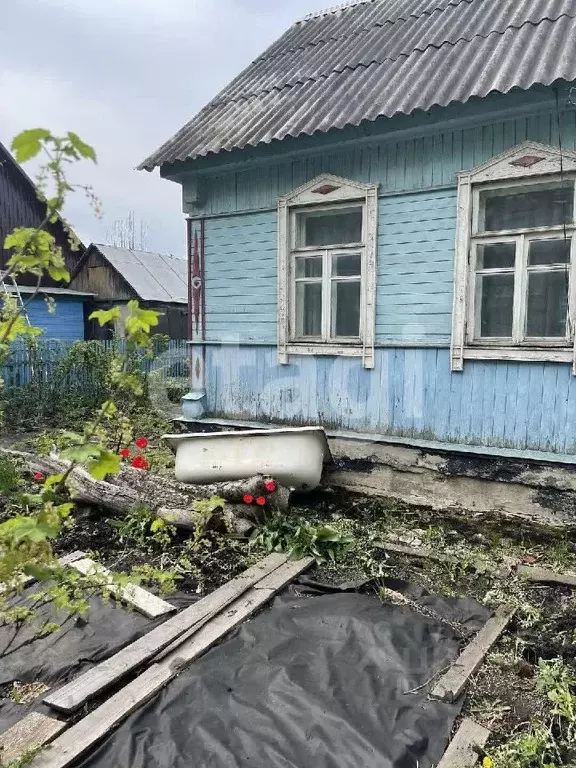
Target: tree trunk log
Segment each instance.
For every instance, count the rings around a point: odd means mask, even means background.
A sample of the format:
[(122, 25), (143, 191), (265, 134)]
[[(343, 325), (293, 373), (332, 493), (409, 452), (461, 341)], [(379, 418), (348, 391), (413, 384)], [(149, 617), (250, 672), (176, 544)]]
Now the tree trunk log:
[[(107, 480), (97, 480), (81, 467), (75, 467), (69, 475), (68, 486), (72, 499), (92, 506), (102, 507), (120, 514), (124, 514), (139, 507), (145, 507), (178, 527), (194, 530), (198, 522), (206, 520), (201, 514), (192, 509), (193, 502), (212, 497), (219, 497), (230, 503), (226, 507), (228, 522), (238, 520), (237, 532), (245, 532), (249, 525), (259, 521), (264, 513), (263, 507), (243, 503), (244, 495), (267, 497), (267, 508), (287, 509), (291, 492), (279, 486), (273, 494), (266, 491), (264, 478), (260, 476), (238, 481), (231, 481), (208, 485), (187, 485), (155, 474), (125, 466), (119, 474), (109, 476)], [(70, 463), (58, 457), (44, 457), (16, 450), (0, 449), (0, 453), (21, 461), (30, 474), (40, 473), (44, 475), (63, 474), (69, 469)], [(218, 516), (222, 524), (223, 518)]]

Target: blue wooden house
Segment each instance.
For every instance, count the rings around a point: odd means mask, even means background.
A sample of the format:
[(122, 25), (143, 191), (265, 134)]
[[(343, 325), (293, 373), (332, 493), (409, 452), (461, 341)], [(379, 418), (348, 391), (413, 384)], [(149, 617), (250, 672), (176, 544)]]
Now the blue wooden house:
[(295, 424), (320, 423), (336, 433), (356, 433), (412, 445), (569, 460), (576, 452), (576, 245), (575, 212), (576, 154), (576, 2), (569, 0), (362, 0), (299, 20), (189, 122), (141, 165), (183, 185), (183, 210), (188, 220), (194, 392), (213, 418)]

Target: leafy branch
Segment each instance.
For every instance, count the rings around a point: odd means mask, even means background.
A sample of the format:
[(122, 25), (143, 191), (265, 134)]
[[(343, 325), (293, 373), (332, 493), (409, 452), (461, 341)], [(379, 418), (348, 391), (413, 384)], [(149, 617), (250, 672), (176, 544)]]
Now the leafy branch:
[[(59, 566), (51, 546), (64, 525), (72, 525), (73, 503), (69, 500), (68, 485), (73, 470), (81, 464), (95, 478), (100, 480), (120, 471), (120, 457), (106, 446), (101, 439), (103, 424), (114, 419), (119, 411), (113, 400), (122, 392), (140, 395), (143, 389), (140, 377), (131, 369), (130, 356), (135, 350), (146, 351), (151, 347), (150, 334), (159, 321), (159, 313), (141, 308), (137, 301), (130, 301), (123, 323), (127, 354), (114, 359), (110, 375), (111, 394), (81, 435), (74, 436), (73, 444), (62, 456), (70, 462), (64, 473), (47, 477), (38, 493), (28, 495), (24, 500), (26, 509), (0, 524), (0, 580), (4, 588), (0, 592), (0, 619), (18, 629), (33, 620), (40, 604), (47, 603), (71, 616), (88, 609), (84, 595), (87, 588), (96, 588), (103, 597), (109, 593), (110, 582), (101, 584), (92, 577), (80, 579), (73, 571)], [(38, 295), (43, 277), (47, 275), (53, 280), (66, 282), (70, 280), (63, 253), (50, 229), (60, 219), (72, 249), (77, 249), (79, 243), (60, 215), (68, 195), (80, 189), (84, 190), (98, 215), (99, 204), (90, 187), (70, 183), (66, 172), (71, 164), (86, 159), (96, 162), (95, 150), (72, 131), (59, 138), (42, 127), (24, 131), (14, 138), (11, 147), (18, 162), (24, 162), (43, 154), (46, 158), (38, 174), (38, 195), (46, 207), (43, 219), (37, 227), (18, 227), (5, 237), (4, 247), (11, 252), (4, 275), (14, 279), (25, 273), (37, 276), (36, 285), (30, 300)], [(18, 304), (13, 297), (6, 296), (0, 311), (0, 362), (5, 362), (11, 351), (11, 343), (20, 338), (37, 336), (43, 330), (30, 326), (25, 316), (26, 306)], [(12, 599), (22, 593), (22, 586), (29, 575), (41, 583), (50, 582), (48, 586), (28, 596), (28, 604), (14, 604)], [(120, 309), (116, 307), (91, 314), (101, 325), (122, 320)], [(62, 623), (48, 622), (40, 631), (41, 636), (60, 627)], [(125, 575), (115, 575), (119, 583), (125, 579)]]

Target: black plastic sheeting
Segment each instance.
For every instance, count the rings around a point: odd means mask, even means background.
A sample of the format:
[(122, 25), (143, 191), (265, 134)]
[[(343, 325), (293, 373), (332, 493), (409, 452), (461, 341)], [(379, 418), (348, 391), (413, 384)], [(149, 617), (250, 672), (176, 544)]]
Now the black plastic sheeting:
[[(23, 683), (42, 682), (52, 688), (63, 684), (78, 676), (94, 665), (108, 658), (164, 621), (167, 617), (151, 620), (112, 601), (104, 603), (99, 599), (92, 599), (85, 619), (77, 618), (64, 622), (61, 630), (40, 639), (34, 639), (33, 628), (26, 625), (15, 634), (11, 627), (0, 627), (0, 685), (6, 693), (10, 683), (17, 680)], [(27, 706), (17, 704), (0, 694), (0, 733), (34, 709), (48, 712), (35, 702)], [(52, 609), (46, 606), (38, 609), (34, 624), (35, 628), (55, 619)], [(196, 601), (198, 597), (180, 594), (169, 598), (169, 602), (180, 608)], [(35, 588), (30, 588), (27, 593), (32, 592)]]
[(476, 632), (489, 617), (488, 611), (473, 601), (433, 597), (400, 581), (388, 582), (388, 586), (406, 593), (450, 623), (428, 617), (407, 607), (381, 603), (376, 595), (322, 590), (320, 585), (293, 586), (271, 606), (187, 669), (155, 698), (132, 715), (90, 755), (76, 764), (76, 768), (289, 768), (428, 768), (437, 764), (445, 749), (460, 705), (428, 701), (428, 686), (415, 691), (455, 660), (464, 638), (452, 627), (455, 621), (464, 626), (464, 634)]

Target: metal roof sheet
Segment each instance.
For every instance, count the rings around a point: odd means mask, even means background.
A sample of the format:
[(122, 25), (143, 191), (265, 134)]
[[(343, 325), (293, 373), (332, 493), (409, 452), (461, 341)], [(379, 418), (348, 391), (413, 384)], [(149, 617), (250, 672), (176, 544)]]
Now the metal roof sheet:
[(141, 300), (162, 303), (187, 303), (187, 264), (186, 260), (172, 256), (99, 244), (93, 245), (137, 293)]
[(231, 83), (193, 119), (140, 165), (149, 170), (159, 165), (305, 134), (309, 135), (371, 120), (464, 101), (494, 92), (506, 93), (514, 88), (527, 89), (536, 84), (549, 85), (558, 80), (576, 81), (576, 0), (377, 0), (362, 1), (317, 14), (295, 24)]
[[(60, 287), (42, 286), (38, 289), (38, 295), (40, 299), (46, 296), (68, 296), (72, 298), (87, 298), (96, 296), (96, 293), (79, 291), (72, 289)], [(6, 290), (10, 293), (15, 293), (19, 292), (27, 295), (32, 294), (37, 292), (36, 286), (18, 285), (15, 287), (10, 284), (6, 284)]]

